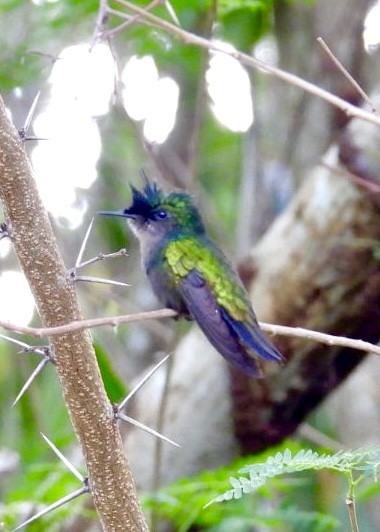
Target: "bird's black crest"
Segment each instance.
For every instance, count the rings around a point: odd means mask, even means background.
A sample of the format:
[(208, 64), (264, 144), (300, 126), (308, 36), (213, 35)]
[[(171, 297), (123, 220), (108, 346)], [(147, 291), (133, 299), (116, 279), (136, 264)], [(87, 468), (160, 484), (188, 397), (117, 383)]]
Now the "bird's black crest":
[(147, 182), (142, 192), (135, 188), (136, 187), (131, 186), (132, 196), (132, 205), (124, 211), (128, 214), (132, 214), (140, 215), (144, 217), (148, 218), (153, 209), (159, 205), (162, 201), (163, 195), (161, 191), (155, 182)]
[(132, 202), (131, 206), (123, 211), (124, 216), (141, 216), (146, 219), (154, 219), (155, 212), (159, 209), (163, 209), (169, 212), (173, 219), (180, 225), (182, 229), (191, 230), (199, 233), (204, 231), (204, 227), (199, 213), (192, 201), (191, 197), (187, 193), (174, 191), (166, 194), (159, 187), (156, 182), (151, 182), (146, 179), (146, 183), (142, 191), (140, 191), (131, 185), (132, 195)]

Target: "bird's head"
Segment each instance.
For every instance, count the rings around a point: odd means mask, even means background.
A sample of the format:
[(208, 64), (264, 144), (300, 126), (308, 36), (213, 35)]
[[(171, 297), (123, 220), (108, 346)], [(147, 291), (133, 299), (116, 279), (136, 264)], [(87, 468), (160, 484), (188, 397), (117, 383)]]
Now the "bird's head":
[(204, 233), (204, 227), (199, 212), (192, 202), (191, 198), (187, 193), (181, 192), (171, 192), (166, 194), (154, 183), (147, 182), (142, 192), (131, 186), (132, 196), (132, 203), (129, 207), (119, 211), (101, 211), (100, 214), (114, 216), (118, 216), (128, 218), (131, 227), (139, 238), (146, 236), (156, 238), (185, 233), (198, 234)]

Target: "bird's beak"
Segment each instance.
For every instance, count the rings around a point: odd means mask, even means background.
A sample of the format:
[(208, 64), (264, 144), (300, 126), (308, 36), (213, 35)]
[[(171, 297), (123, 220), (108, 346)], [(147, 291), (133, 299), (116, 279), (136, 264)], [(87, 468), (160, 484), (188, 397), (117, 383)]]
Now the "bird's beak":
[(128, 218), (133, 218), (136, 216), (132, 213), (128, 212), (128, 209), (123, 209), (125, 210), (113, 211), (98, 211), (97, 214), (107, 216), (114, 216)]

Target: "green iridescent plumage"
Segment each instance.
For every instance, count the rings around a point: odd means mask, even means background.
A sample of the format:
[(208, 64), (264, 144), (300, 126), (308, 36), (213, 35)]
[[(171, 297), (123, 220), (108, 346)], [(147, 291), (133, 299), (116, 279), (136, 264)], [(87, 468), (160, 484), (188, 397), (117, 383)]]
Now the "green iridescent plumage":
[(165, 248), (164, 256), (175, 277), (178, 286), (182, 279), (188, 275), (195, 267), (205, 279), (216, 299), (217, 303), (227, 310), (236, 320), (244, 320), (249, 319), (250, 309), (250, 305), (247, 301), (245, 291), (240, 284), (235, 275), (231, 275), (231, 270), (230, 266), (226, 264), (226, 259), (214, 249), (210, 248), (210, 243), (205, 243), (198, 238), (189, 236), (178, 237), (178, 240), (170, 241)]
[(175, 310), (180, 314), (195, 319), (214, 347), (230, 362), (248, 374), (257, 376), (261, 373), (256, 363), (258, 357), (274, 361), (282, 361), (282, 356), (262, 332), (259, 327), (247, 293), (236, 273), (224, 255), (208, 237), (199, 213), (188, 194), (177, 192), (165, 194), (154, 184), (147, 183), (143, 193), (132, 187), (133, 201), (131, 206), (123, 211), (102, 213), (128, 218), (132, 228), (140, 240), (143, 264), (154, 291), (164, 305)]

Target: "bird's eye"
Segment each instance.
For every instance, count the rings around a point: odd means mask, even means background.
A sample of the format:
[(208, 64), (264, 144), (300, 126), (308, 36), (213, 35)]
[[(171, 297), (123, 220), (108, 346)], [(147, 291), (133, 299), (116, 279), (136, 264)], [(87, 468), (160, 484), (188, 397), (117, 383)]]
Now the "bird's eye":
[(166, 219), (168, 216), (168, 212), (165, 210), (162, 209), (155, 212), (155, 219), (160, 220)]

